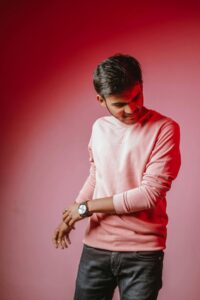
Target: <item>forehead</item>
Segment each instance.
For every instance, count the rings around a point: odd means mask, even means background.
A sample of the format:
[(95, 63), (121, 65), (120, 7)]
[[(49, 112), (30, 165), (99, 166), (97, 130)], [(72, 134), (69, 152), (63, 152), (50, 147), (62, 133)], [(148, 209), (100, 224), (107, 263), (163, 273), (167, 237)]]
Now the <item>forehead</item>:
[(135, 85), (131, 88), (123, 93), (119, 95), (114, 95), (106, 97), (106, 99), (113, 103), (116, 102), (128, 102), (133, 98), (135, 97), (142, 92), (142, 89), (140, 84), (137, 84)]

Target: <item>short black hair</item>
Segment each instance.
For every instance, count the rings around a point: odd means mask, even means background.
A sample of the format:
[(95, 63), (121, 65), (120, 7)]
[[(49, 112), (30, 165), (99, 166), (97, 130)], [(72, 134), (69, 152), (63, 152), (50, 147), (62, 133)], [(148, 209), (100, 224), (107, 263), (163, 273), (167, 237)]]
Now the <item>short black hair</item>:
[(138, 81), (141, 85), (143, 83), (142, 78), (142, 73), (141, 66), (138, 60), (132, 56), (119, 53), (112, 56), (99, 63), (94, 71), (93, 82), (94, 87), (97, 93), (104, 98), (113, 95), (119, 95), (134, 86)]

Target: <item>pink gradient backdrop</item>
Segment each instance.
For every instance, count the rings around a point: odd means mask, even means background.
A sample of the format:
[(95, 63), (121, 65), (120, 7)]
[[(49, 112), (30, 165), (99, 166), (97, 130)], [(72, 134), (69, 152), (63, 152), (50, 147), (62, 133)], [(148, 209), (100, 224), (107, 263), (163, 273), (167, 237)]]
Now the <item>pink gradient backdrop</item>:
[[(172, 117), (180, 123), (181, 133), (182, 167), (178, 178), (168, 196), (168, 212), (169, 216), (168, 237), (164, 268), (164, 285), (159, 296), (159, 300), (198, 300), (200, 293), (200, 255), (199, 212), (200, 204), (198, 192), (199, 181), (199, 137), (200, 51), (200, 7), (197, 1), (163, 1), (108, 1), (102, 0), (98, 5), (93, 1), (84, 1), (68, 3), (59, 1), (51, 2), (19, 1), (1, 2), (1, 87), (1, 107), (2, 111), (1, 124), (2, 131), (1, 144), (1, 196), (0, 225), (1, 231), (1, 264), (0, 293), (2, 300), (25, 300), (46, 299), (72, 300), (76, 274), (82, 245), (85, 221), (78, 223), (72, 237), (72, 245), (68, 250), (64, 251), (54, 249), (51, 243), (52, 232), (59, 221), (62, 209), (74, 200), (88, 173), (88, 159), (87, 146), (93, 120), (107, 113), (98, 106), (92, 84), (92, 73), (97, 63), (108, 56), (117, 52), (128, 53), (136, 56), (143, 64), (145, 105)], [(116, 292), (115, 299), (119, 299)]]

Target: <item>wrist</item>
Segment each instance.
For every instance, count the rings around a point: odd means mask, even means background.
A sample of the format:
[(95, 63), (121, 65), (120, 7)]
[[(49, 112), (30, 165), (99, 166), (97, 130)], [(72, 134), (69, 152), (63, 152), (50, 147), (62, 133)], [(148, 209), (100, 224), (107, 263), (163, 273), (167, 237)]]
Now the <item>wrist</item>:
[(94, 213), (93, 208), (93, 204), (92, 206), (93, 202), (92, 200), (88, 200), (87, 203), (89, 213), (92, 214)]

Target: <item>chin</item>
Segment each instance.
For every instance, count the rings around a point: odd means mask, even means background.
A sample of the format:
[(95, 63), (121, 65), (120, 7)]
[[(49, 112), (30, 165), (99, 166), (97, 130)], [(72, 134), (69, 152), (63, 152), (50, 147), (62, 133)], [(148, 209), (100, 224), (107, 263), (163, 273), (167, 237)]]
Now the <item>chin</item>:
[(129, 119), (131, 120), (123, 120), (122, 122), (126, 124), (134, 124), (138, 121), (137, 120), (133, 120)]

